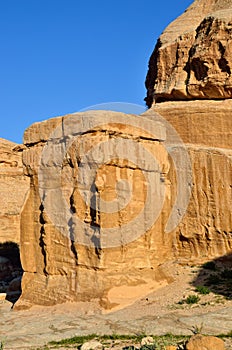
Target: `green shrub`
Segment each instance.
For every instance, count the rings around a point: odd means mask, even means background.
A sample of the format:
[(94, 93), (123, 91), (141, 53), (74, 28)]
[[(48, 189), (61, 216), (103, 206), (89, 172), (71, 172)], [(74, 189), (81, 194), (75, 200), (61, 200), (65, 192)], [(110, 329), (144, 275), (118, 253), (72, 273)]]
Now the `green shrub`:
[(206, 295), (210, 293), (210, 289), (208, 287), (204, 286), (197, 286), (196, 289), (197, 292), (203, 295)]
[(185, 299), (185, 303), (188, 304), (193, 304), (197, 303), (200, 299), (198, 295), (190, 295)]

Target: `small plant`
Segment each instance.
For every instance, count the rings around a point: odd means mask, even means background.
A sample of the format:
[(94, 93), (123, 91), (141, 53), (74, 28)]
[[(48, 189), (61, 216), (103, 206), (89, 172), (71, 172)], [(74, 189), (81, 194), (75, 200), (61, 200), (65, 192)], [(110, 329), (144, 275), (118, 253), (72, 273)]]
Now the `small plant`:
[(200, 302), (200, 297), (197, 295), (190, 295), (185, 299), (183, 299), (178, 302), (179, 305), (187, 304), (189, 305), (193, 304), (198, 303), (199, 300)]
[(206, 269), (214, 271), (216, 270), (216, 266), (215, 262), (211, 261), (208, 261), (210, 262), (205, 262), (207, 263), (203, 264), (203, 268)]
[(4, 348), (4, 344), (1, 340), (0, 345), (0, 350), (3, 350)]
[(196, 325), (193, 326), (192, 329), (189, 329), (193, 332), (192, 333), (196, 335), (197, 334), (201, 334), (202, 332), (203, 327), (203, 323), (202, 322), (200, 326)]
[(185, 303), (188, 304), (193, 304), (198, 303), (200, 299), (198, 295), (190, 295), (185, 299)]
[(197, 292), (203, 295), (206, 295), (210, 293), (210, 289), (208, 287), (204, 286), (197, 286), (196, 289)]

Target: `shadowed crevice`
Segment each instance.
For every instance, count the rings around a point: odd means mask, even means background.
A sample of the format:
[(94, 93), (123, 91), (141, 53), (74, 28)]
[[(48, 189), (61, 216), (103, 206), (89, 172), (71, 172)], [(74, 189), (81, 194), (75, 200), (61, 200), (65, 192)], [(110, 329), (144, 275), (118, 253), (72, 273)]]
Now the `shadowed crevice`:
[(41, 204), (39, 208), (40, 210), (40, 218), (39, 216), (41, 226), (40, 231), (39, 246), (41, 247), (41, 251), (43, 256), (44, 263), (44, 267), (43, 271), (46, 277), (48, 274), (48, 273), (46, 269), (47, 265), (47, 259), (46, 244), (44, 240), (45, 234), (45, 227), (44, 227), (46, 220), (45, 222), (44, 215), (44, 207), (42, 203)]

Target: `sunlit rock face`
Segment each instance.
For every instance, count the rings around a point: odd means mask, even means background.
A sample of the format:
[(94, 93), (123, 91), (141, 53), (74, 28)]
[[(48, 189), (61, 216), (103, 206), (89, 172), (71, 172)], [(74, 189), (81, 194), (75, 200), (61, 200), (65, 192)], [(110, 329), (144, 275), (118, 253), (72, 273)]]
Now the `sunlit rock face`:
[[(136, 127), (131, 125), (130, 115), (98, 110), (94, 118), (104, 117), (104, 125), (93, 126), (86, 132), (74, 135), (72, 142), (67, 141), (72, 138), (62, 133), (70, 116), (56, 118), (32, 125), (25, 133), (25, 146), (23, 157), (25, 176), (30, 178), (30, 192), (21, 216), (21, 258), (24, 271), (22, 283), (22, 295), (15, 308), (24, 308), (33, 304), (50, 305), (67, 301), (84, 301), (97, 299), (105, 309), (124, 306), (170, 281), (168, 274), (160, 265), (170, 259), (196, 262), (228, 254), (232, 249), (232, 222), (231, 211), (232, 197), (231, 193), (232, 183), (231, 120), (230, 115), (232, 101), (205, 101), (167, 102), (155, 105), (141, 116), (133, 116), (138, 123)], [(88, 112), (75, 115), (76, 120), (70, 124), (75, 128), (80, 119), (90, 116)], [(177, 215), (168, 231), (167, 224), (179, 198), (176, 210)], [(58, 130), (55, 134), (55, 143), (45, 141), (54, 137), (54, 130)], [(60, 150), (63, 158), (61, 163), (57, 154)], [(173, 129), (178, 137), (173, 139)], [(190, 196), (185, 190), (188, 186), (190, 190)], [(94, 177), (90, 176), (94, 168)], [(149, 197), (149, 206), (145, 207)], [(64, 213), (68, 209), (72, 214)], [(182, 210), (184, 215), (178, 217)]]
[(231, 214), (232, 194), (231, 189), (232, 179), (231, 175), (232, 129), (231, 111), (232, 103), (232, 80), (231, 75), (232, 63), (231, 59), (232, 47), (232, 1), (202, 0), (196, 0), (184, 13), (167, 27), (161, 35), (151, 56), (146, 80), (147, 94), (146, 102), (151, 109), (145, 113), (158, 113), (173, 126), (185, 144), (191, 157), (193, 178), (192, 196), (185, 217), (176, 231), (177, 237), (176, 246), (179, 256), (184, 257), (222, 255), (231, 252), (232, 221)]
[[(163, 144), (166, 136), (166, 128), (156, 121), (152, 127), (152, 119), (139, 116), (132, 116), (117, 112), (98, 111), (55, 118), (33, 125), (25, 131), (23, 158), (25, 176), (30, 178), (30, 191), (21, 216), (21, 259), (24, 272), (22, 283), (22, 295), (15, 308), (22, 308), (32, 304), (50, 305), (70, 301), (98, 299), (103, 307), (110, 308), (143, 296), (169, 280), (167, 274), (158, 266), (172, 255), (172, 235), (165, 234), (165, 228), (173, 200), (168, 177), (170, 162), (168, 153)], [(105, 121), (91, 127), (80, 135), (74, 131), (80, 121), (84, 124), (94, 112), (93, 124), (100, 117)], [(47, 142), (55, 132), (54, 142)], [(61, 149), (63, 153), (61, 163), (58, 154)], [(69, 144), (71, 129), (73, 133), (72, 140)], [(70, 133), (65, 131), (71, 125)], [(90, 175), (94, 169), (94, 177)]]
[(22, 156), (22, 146), (13, 143), (4, 139), (0, 139), (0, 223), (1, 221), (0, 230), (0, 244), (6, 242), (12, 242), (19, 243), (20, 239), (20, 216), (29, 188), (29, 179), (25, 177), (23, 173)]
[[(193, 186), (192, 187), (192, 193), (185, 216), (179, 225), (176, 230), (176, 241), (174, 245), (178, 256), (189, 259), (208, 258), (215, 256), (222, 256), (232, 251), (232, 213), (231, 209), (232, 205), (232, 121), (231, 116), (232, 104), (232, 100), (214, 101), (197, 101), (185, 101), (157, 103), (149, 110), (145, 114), (159, 113), (164, 119), (172, 125), (183, 141), (191, 159), (192, 175)], [(171, 183), (173, 183), (171, 171), (170, 173)]]
[(149, 68), (146, 80), (147, 94), (146, 102), (149, 107), (155, 102), (160, 102), (170, 100), (215, 99), (223, 99), (232, 97), (232, 79), (231, 75), (232, 65), (232, 5), (231, 1), (201, 0), (195, 0), (185, 13), (168, 26), (160, 37), (157, 43), (149, 62)]

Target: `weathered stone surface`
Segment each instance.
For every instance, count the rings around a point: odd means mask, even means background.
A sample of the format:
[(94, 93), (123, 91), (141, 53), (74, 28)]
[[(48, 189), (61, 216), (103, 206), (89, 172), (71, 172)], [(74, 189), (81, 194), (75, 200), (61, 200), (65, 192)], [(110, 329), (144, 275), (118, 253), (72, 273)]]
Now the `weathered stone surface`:
[(223, 340), (213, 336), (204, 336), (199, 334), (192, 337), (191, 338), (187, 343), (186, 346), (186, 350), (213, 350), (211, 349), (218, 350), (226, 350)]
[[(110, 120), (110, 116), (124, 118), (125, 124), (105, 122), (104, 128), (99, 126), (76, 136), (62, 162), (59, 182), (53, 173), (58, 171), (56, 145), (48, 149), (47, 165), (41, 156), (45, 149), (45, 141), (60, 123), (65, 131), (65, 122), (70, 116), (53, 119), (33, 125), (25, 133), (25, 149), (23, 153), (23, 162), (26, 176), (30, 177), (31, 185), (30, 192), (21, 217), (21, 259), (24, 272), (22, 283), (22, 296), (15, 306), (19, 308), (27, 307), (29, 302), (47, 305), (69, 301), (99, 299), (104, 308), (115, 308), (127, 305), (158, 287), (159, 283), (167, 283), (167, 275), (157, 267), (161, 262), (174, 257), (195, 260), (213, 258), (229, 253), (232, 249), (232, 217), (231, 212), (232, 198), (231, 191), (232, 181), (231, 120), (230, 115), (232, 101), (208, 101), (168, 102), (156, 105), (144, 114), (151, 125), (155, 122), (158, 137), (131, 126), (128, 120), (129, 116), (118, 113), (98, 111), (96, 117), (104, 115)], [(171, 232), (165, 234), (165, 226), (177, 195), (177, 175), (164, 144), (165, 138), (160, 123), (163, 119), (173, 126), (183, 141), (191, 160), (193, 184), (192, 195), (186, 209), (185, 217), (181, 221)], [(135, 151), (138, 144), (149, 151), (159, 162), (163, 180), (158, 175), (152, 187), (158, 189), (162, 180), (166, 190), (164, 202), (157, 219), (151, 229), (145, 229), (147, 219), (152, 213), (154, 200), (136, 228), (129, 225), (142, 210), (146, 199), (147, 183), (140, 166), (136, 165), (140, 158), (146, 162), (145, 154)], [(117, 197), (116, 184), (122, 180), (127, 180), (131, 185), (133, 195), (124, 209), (119, 209), (112, 213), (102, 212), (100, 204), (94, 210), (82, 199), (81, 190), (91, 194), (93, 200), (97, 203), (103, 198), (109, 204)], [(100, 143), (118, 142), (122, 139), (128, 143), (130, 149), (123, 143), (124, 160), (121, 160), (120, 147), (114, 149), (113, 158), (105, 163), (103, 158), (94, 158), (90, 151), (97, 148)], [(124, 225), (128, 225), (132, 240), (128, 243), (124, 239), (122, 230), (120, 245), (103, 246), (99, 237), (104, 237), (104, 229), (116, 227), (118, 233)], [(99, 165), (93, 184), (88, 182), (89, 173), (97, 161)], [(62, 219), (65, 206), (74, 212), (74, 216), (64, 223)], [(57, 134), (57, 144), (62, 150), (67, 139), (59, 130)], [(86, 241), (80, 243), (81, 231), (81, 223), (85, 223), (89, 229), (88, 234), (84, 234)], [(88, 164), (88, 170), (84, 172), (84, 183), (79, 178), (81, 168)], [(64, 203), (55, 191), (58, 187), (63, 191)], [(134, 163), (129, 161), (130, 153), (138, 155)], [(129, 187), (124, 187), (124, 197), (129, 197)], [(40, 193), (41, 185), (52, 191)], [(136, 231), (141, 229), (140, 224), (144, 229), (143, 234), (136, 236)], [(48, 171), (42, 180), (40, 174), (41, 169)], [(148, 172), (156, 174), (157, 170), (154, 165)], [(109, 153), (109, 149), (101, 149), (100, 155)], [(146, 122), (146, 118), (138, 117), (142, 125)], [(183, 162), (181, 171), (185, 171), (186, 164)], [(77, 122), (83, 114), (76, 114)], [(169, 126), (165, 125), (166, 131), (168, 136)], [(51, 180), (46, 186), (46, 177)], [(65, 231), (65, 225), (70, 228)], [(51, 212), (56, 213), (52, 218)]]
[(23, 175), (22, 156), (22, 150), (17, 144), (0, 138), (0, 223), (1, 221), (0, 230), (0, 243), (8, 241), (19, 243), (20, 239), (20, 215), (29, 187), (29, 179)]
[[(60, 183), (53, 179), (54, 171), (59, 171), (59, 167), (53, 167), (57, 159), (56, 145), (47, 151), (53, 157), (46, 164), (41, 161), (41, 154), (45, 145), (44, 141), (60, 122), (63, 130), (66, 128), (64, 121), (70, 117), (53, 119), (33, 125), (25, 132), (23, 158), (25, 173), (30, 179), (31, 185), (29, 194), (21, 216), (21, 259), (24, 272), (22, 283), (22, 296), (16, 306), (22, 308), (24, 302), (28, 302), (49, 305), (66, 301), (100, 299), (103, 306), (110, 309), (128, 298), (129, 303), (158, 287), (160, 281), (166, 281), (165, 273), (157, 267), (171, 252), (171, 237), (164, 237), (163, 228), (170, 200), (168, 188), (164, 198), (165, 202), (159, 217), (150, 230), (145, 230), (146, 222), (150, 219), (155, 203), (151, 203), (143, 215), (143, 209), (148, 189), (147, 174), (152, 174), (155, 198), (159, 204), (159, 185), (164, 184), (169, 167), (168, 153), (162, 145), (164, 134), (160, 124), (156, 124), (156, 136), (129, 124), (129, 116), (121, 113), (99, 111), (95, 116), (105, 116), (105, 127), (98, 126), (76, 138), (63, 159)], [(117, 198), (116, 184), (123, 180), (129, 182), (132, 189), (132, 197), (129, 196), (130, 188), (124, 185), (122, 195), (130, 200), (124, 209), (119, 209), (112, 213), (102, 212), (98, 206), (95, 211), (87, 205), (80, 194), (80, 189), (90, 193), (96, 202), (103, 198), (108, 204)], [(110, 153), (110, 147), (100, 152), (100, 157), (97, 161), (100, 165), (91, 188), (88, 188), (87, 178), (97, 159), (90, 155), (86, 162), (89, 170), (84, 173), (84, 181), (82, 185), (77, 180), (86, 155), (91, 148), (96, 149), (99, 143), (105, 144), (114, 143), (113, 158), (104, 163), (101, 158), (102, 154)], [(38, 176), (40, 163), (44, 171), (50, 171), (51, 179), (50, 186), (51, 192), (44, 193), (44, 199), (39, 194), (41, 180)], [(52, 193), (58, 188), (62, 188), (66, 204), (75, 214), (71, 221), (60, 222), (64, 209), (57, 194)], [(108, 228), (116, 228), (114, 236), (107, 241), (108, 246), (101, 246), (101, 239), (98, 243), (102, 231)], [(156, 157), (160, 170), (152, 163), (146, 171), (146, 155), (141, 148), (148, 150), (151, 158)], [(85, 234), (86, 244), (81, 244), (78, 240), (81, 235), (81, 223), (86, 223), (90, 233)], [(57, 145), (64, 146), (67, 138), (58, 132)], [(123, 226), (128, 226), (128, 233), (131, 238), (128, 243), (124, 238), (122, 230)], [(115, 122), (107, 125), (111, 117), (124, 119), (124, 124)], [(141, 212), (143, 216), (134, 227), (130, 225)], [(142, 127), (145, 123), (141, 117), (136, 118)], [(121, 244), (114, 244), (118, 234)], [(77, 114), (74, 126), (82, 114)], [(51, 219), (51, 214), (55, 212), (56, 216)], [(129, 161), (132, 155), (135, 162)], [(123, 142), (122, 148), (118, 143)], [(49, 205), (52, 212), (48, 212)], [(70, 231), (65, 231), (68, 226)], [(42, 182), (46, 180), (46, 175)]]
[[(159, 113), (177, 132), (183, 141), (190, 156), (192, 167), (192, 177), (193, 181), (192, 194), (185, 216), (175, 231), (176, 235), (176, 240), (173, 245), (177, 255), (182, 257), (195, 259), (200, 257), (207, 258), (221, 256), (232, 251), (232, 214), (231, 210), (232, 204), (232, 121), (231, 116), (232, 100), (226, 101), (205, 101), (167, 102), (159, 104), (155, 104), (153, 108), (144, 114), (148, 114)], [(169, 174), (171, 183), (175, 186), (174, 175), (170, 170)]]
[(225, 0), (221, 1), (213, 0), (196, 0), (183, 15), (170, 24), (160, 37), (157, 43), (149, 62), (149, 69), (146, 80), (147, 94), (147, 105), (150, 107), (154, 101), (196, 99), (220, 99), (232, 97), (232, 79), (231, 75), (232, 63), (231, 59), (232, 47), (232, 6), (231, 1)]

